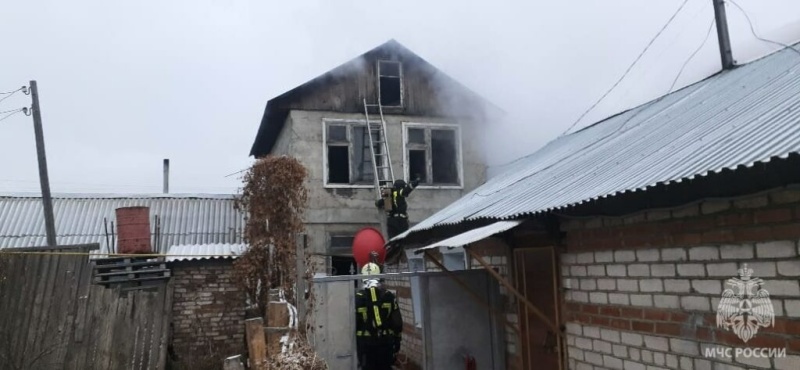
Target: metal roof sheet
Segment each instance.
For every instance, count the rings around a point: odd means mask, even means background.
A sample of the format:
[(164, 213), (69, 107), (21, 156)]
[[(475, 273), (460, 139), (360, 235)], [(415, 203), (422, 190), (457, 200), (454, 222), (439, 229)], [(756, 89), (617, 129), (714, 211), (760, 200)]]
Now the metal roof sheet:
[(210, 244), (188, 245), (175, 245), (168, 248), (166, 260), (168, 262), (193, 260), (212, 259), (227, 259), (236, 258), (245, 252), (247, 244)]
[(424, 247), (413, 250), (416, 255), (422, 253), (426, 250), (441, 247), (455, 248), (467, 245), (481, 240), (496, 234), (510, 229), (520, 224), (523, 220), (516, 220), (512, 221), (499, 221), (486, 226), (470, 230), (452, 237)]
[[(120, 207), (145, 206), (150, 208), (151, 230), (156, 229), (152, 218), (157, 215), (161, 221), (160, 252), (172, 245), (227, 243), (241, 243), (245, 217), (234, 208), (234, 195), (184, 194), (53, 194), (53, 204), (58, 245), (100, 243), (101, 249), (95, 253), (108, 253), (104, 220), (115, 221), (115, 209)], [(41, 196), (29, 194), (0, 194), (0, 248), (11, 248), (47, 245)]]
[(785, 157), (800, 150), (800, 59), (794, 51), (785, 49), (764, 58), (717, 75), (568, 135), (557, 138), (538, 151), (513, 163), (504, 171), (450, 205), (393, 239), (399, 240), (414, 232), (475, 219), (510, 219), (576, 205), (595, 199), (706, 175), (710, 173)]

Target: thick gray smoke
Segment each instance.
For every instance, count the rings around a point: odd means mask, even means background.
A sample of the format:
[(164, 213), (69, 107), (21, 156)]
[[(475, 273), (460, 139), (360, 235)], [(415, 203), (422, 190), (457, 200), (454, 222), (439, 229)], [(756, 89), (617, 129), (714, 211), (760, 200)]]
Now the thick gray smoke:
[[(53, 191), (158, 192), (161, 187), (161, 158), (172, 159), (172, 192), (234, 192), (239, 179), (224, 176), (247, 167), (251, 159), (247, 156), (267, 100), (331, 69), (393, 37), (442, 70), (507, 111), (504, 121), (487, 123), (483, 148), (490, 164), (503, 163), (536, 150), (568, 128), (582, 112), (610, 87), (683, 1), (679, 0), (549, 1), (337, 1), (273, 2), (254, 0), (233, 2), (182, 0), (163, 2), (44, 1), (8, 1), (0, 12), (0, 31), (4, 58), (0, 59), (0, 92), (16, 88), (35, 78), (39, 84)], [(713, 16), (710, 0), (692, 0), (617, 89), (577, 125), (576, 129), (665, 93), (683, 62), (702, 41)], [(0, 191), (38, 191), (38, 175), (30, 119), (20, 114), (0, 122)], [(789, 43), (800, 38), (800, 3), (796, 0), (737, 0), (748, 11), (757, 31), (765, 37)], [(727, 8), (736, 60), (747, 61), (776, 49), (755, 39), (740, 11)], [(714, 34), (679, 79), (679, 87), (712, 74), (719, 68)], [(26, 96), (16, 96), (0, 103), (0, 112), (30, 104)]]

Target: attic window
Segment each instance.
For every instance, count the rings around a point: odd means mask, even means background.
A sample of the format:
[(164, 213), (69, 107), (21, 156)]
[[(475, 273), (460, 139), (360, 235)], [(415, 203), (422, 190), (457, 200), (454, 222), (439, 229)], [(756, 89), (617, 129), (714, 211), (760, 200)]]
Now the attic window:
[(398, 107), (402, 106), (402, 67), (400, 62), (392, 61), (378, 61), (379, 86), (380, 102), (382, 106), (393, 107)]

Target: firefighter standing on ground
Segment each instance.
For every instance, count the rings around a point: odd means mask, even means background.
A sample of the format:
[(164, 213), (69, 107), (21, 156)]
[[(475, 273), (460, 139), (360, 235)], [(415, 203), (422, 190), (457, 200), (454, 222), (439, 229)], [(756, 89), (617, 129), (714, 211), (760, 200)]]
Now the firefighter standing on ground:
[(391, 202), (391, 207), (387, 207), (387, 231), (389, 240), (400, 234), (408, 230), (409, 226), (407, 211), (407, 204), (406, 197), (418, 186), (420, 179), (418, 177), (411, 181), (410, 185), (399, 179), (395, 181), (391, 189), (385, 189), (382, 198), (376, 201), (376, 206), (381, 209), (385, 208), (385, 203), (387, 200)]
[[(356, 293), (356, 330), (358, 362), (362, 370), (391, 370), (392, 366), (396, 361), (396, 356), (400, 349), (402, 328), (402, 317), (394, 294), (387, 290), (382, 288), (378, 279), (363, 279), (364, 288)], [(375, 263), (368, 263), (362, 270), (363, 275), (376, 274), (381, 272)]]

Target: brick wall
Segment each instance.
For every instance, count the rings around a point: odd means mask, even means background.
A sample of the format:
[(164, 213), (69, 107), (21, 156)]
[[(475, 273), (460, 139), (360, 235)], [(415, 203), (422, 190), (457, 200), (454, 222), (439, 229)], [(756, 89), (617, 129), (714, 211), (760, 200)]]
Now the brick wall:
[[(561, 269), (568, 333), (569, 369), (603, 369), (650, 370), (665, 368), (688, 370), (757, 368), (786, 370), (797, 369), (800, 358), (800, 248), (800, 190), (781, 190), (744, 199), (709, 201), (671, 210), (649, 211), (621, 218), (594, 218), (564, 221), (562, 229), (566, 230), (567, 253), (561, 255)], [(775, 310), (775, 326), (760, 329), (746, 344), (732, 332), (717, 328), (716, 311), (727, 279), (738, 276), (737, 270), (745, 263), (753, 270), (753, 276), (762, 278)], [(740, 356), (732, 358), (706, 357), (706, 349), (749, 348), (785, 348), (787, 358), (761, 358)]]
[(219, 360), (218, 365), (226, 357), (238, 354), (245, 354), (246, 349), (244, 336), (245, 302), (244, 294), (234, 283), (232, 277), (232, 260), (200, 260), (175, 262), (171, 265), (173, 291), (172, 324), (171, 342), (176, 359), (181, 363), (188, 364), (198, 360)]

